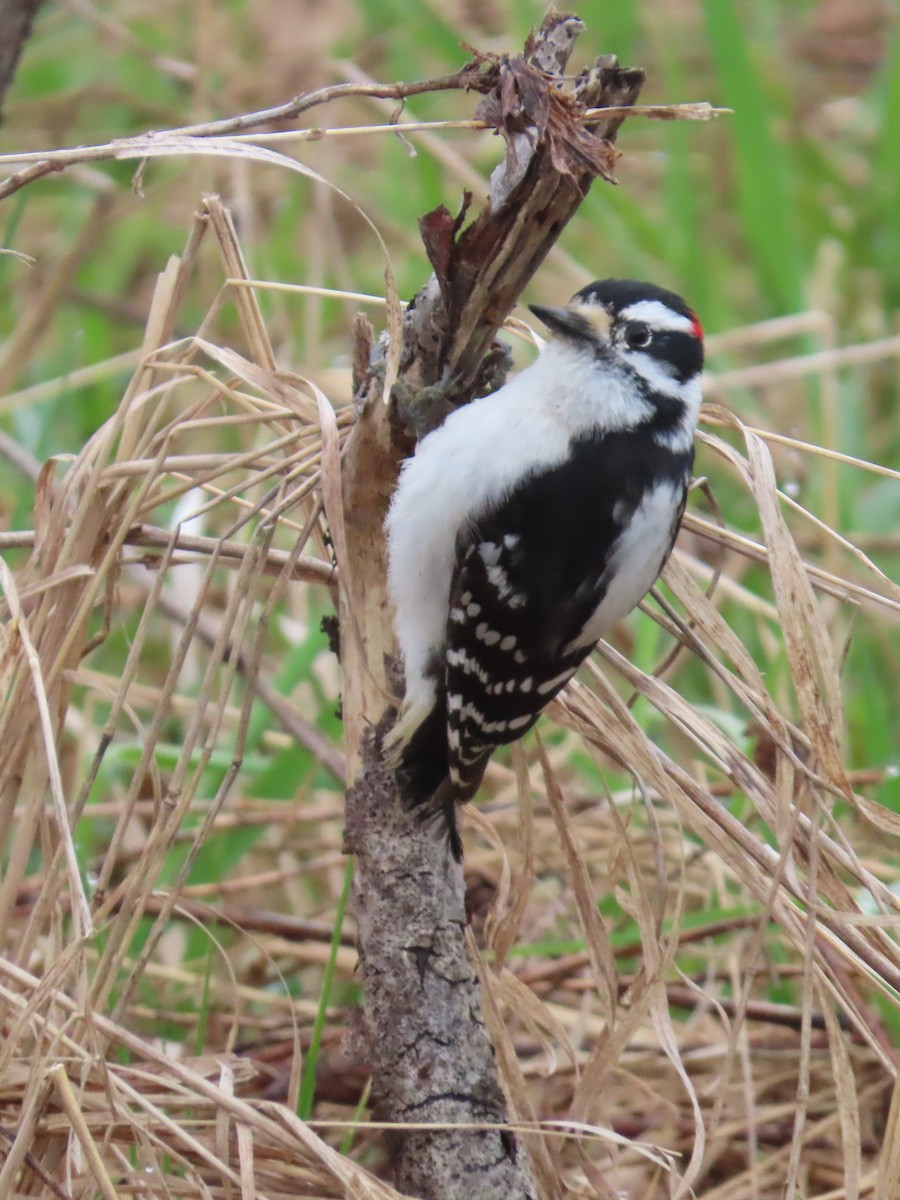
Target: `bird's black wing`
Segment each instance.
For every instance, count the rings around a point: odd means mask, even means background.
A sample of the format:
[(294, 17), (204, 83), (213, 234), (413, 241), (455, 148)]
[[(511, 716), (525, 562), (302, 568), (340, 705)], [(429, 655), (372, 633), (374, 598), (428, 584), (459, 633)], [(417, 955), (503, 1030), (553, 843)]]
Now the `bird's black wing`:
[(576, 670), (591, 648), (567, 649), (599, 605), (607, 587), (610, 552), (641, 496), (639, 488), (628, 486), (626, 442), (610, 439), (587, 439), (572, 449), (575, 461), (531, 476), (494, 508), (486, 512), (459, 538), (448, 622), (445, 678), (450, 776), (462, 800), (474, 794), (492, 747), (518, 739)]

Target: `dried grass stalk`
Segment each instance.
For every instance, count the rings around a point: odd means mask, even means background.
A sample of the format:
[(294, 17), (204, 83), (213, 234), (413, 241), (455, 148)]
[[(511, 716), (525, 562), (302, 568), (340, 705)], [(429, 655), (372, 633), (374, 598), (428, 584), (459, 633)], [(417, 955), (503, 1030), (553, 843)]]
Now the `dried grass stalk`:
[[(377, 755), (377, 735), (395, 691), (381, 524), (405, 444), (388, 422), (383, 380), (421, 429), (440, 417), (433, 386), (448, 364), (461, 400), (492, 383), (479, 369), (500, 317), (556, 233), (542, 220), (522, 257), (531, 194), (565, 216), (587, 184), (582, 132), (567, 144), (563, 109), (546, 108), (545, 141), (515, 142), (487, 209), (464, 234), (441, 212), (425, 224), (435, 275), (405, 319), (391, 293), (391, 361), (370, 376), (371, 330), (357, 326), (357, 409), (337, 404), (318, 386), (278, 369), (229, 214), (215, 197), (205, 199), (179, 256), (161, 274), (140, 353), (74, 373), (72, 387), (129, 366), (135, 371), (116, 412), (71, 464), (14, 459), (36, 482), (35, 528), (3, 536), (30, 555), (18, 571), (2, 568), (0, 792), (0, 1195), (100, 1195), (398, 1197), (398, 1192), (334, 1147), (351, 1134), (364, 1162), (382, 1125), (362, 1122), (371, 1070), (402, 1185), (419, 1194), (467, 1194), (483, 1165), (481, 1195), (701, 1196), (707, 1200), (781, 1197), (787, 1180), (815, 1195), (897, 1195), (900, 1108), (892, 1027), (900, 985), (895, 814), (869, 800), (843, 754), (839, 646), (847, 603), (896, 621), (897, 590), (847, 538), (813, 559), (792, 537), (798, 514), (779, 493), (770, 456), (786, 440), (709, 409), (705, 453), (726, 463), (762, 516), (756, 540), (692, 512), (653, 614), (728, 707), (756, 722), (754, 747), (670, 685), (671, 656), (651, 672), (611, 645), (553, 707), (562, 739), (519, 749), (512, 769), (493, 763), (485, 787), (493, 802), (471, 815), (467, 854), (473, 914), (467, 937), (463, 878), (429, 830), (408, 821)], [(369, 1039), (353, 1036), (363, 1068), (338, 1049), (354, 1014), (333, 1007), (319, 1048), (316, 1123), (301, 1122), (269, 1094), (296, 1104), (330, 930), (327, 912), (279, 919), (253, 900), (270, 887), (285, 912), (333, 895), (342, 876), (339, 799), (323, 788), (296, 807), (254, 797), (244, 785), (257, 697), (280, 727), (262, 731), (269, 749), (303, 743), (331, 776), (349, 774), (347, 844), (360, 854), (356, 902)], [(307, 619), (301, 578), (340, 597), (346, 751), (343, 756), (274, 683), (273, 628)], [(190, 874), (214, 831), (263, 827), (269, 842), (245, 874), (209, 887)], [(223, 286), (194, 337), (175, 340), (176, 319), (207, 253), (217, 254)], [(781, 681), (751, 654), (718, 609), (721, 593), (743, 604), (787, 669)], [(768, 380), (896, 354), (896, 339), (769, 367)], [(608, 793), (570, 769), (576, 747), (602, 771), (625, 766), (635, 786)], [(610, 938), (596, 898), (612, 893), (635, 927), (626, 944)], [(170, 950), (194, 927), (206, 927), (214, 968)], [(232, 290), (241, 324), (233, 345), (220, 345), (215, 318)], [(334, 975), (349, 987), (359, 978), (347, 929), (333, 955)], [(578, 27), (563, 17), (546, 31), (558, 67)], [(766, 565), (772, 593), (751, 594), (739, 571), (746, 562)], [(101, 820), (109, 824), (88, 877), (80, 839)], [(190, 1054), (201, 1007), (207, 989), (210, 1053)], [(539, 944), (563, 931), (579, 936), (572, 953), (548, 959)], [(475, 74), (534, 84), (526, 60)], [(46, 397), (50, 384), (5, 397), (3, 412)], [(795, 1002), (773, 1003), (769, 975), (794, 984)], [(729, 558), (721, 571), (698, 559), (695, 538)], [(227, 951), (217, 930), (229, 920), (245, 930)], [(719, 393), (763, 378), (720, 375)], [(835, 450), (790, 444), (834, 467)], [(293, 998), (283, 976), (301, 971), (306, 994)], [(100, 657), (111, 630), (121, 638), (119, 656)], [(599, 82), (627, 87), (607, 62)]]

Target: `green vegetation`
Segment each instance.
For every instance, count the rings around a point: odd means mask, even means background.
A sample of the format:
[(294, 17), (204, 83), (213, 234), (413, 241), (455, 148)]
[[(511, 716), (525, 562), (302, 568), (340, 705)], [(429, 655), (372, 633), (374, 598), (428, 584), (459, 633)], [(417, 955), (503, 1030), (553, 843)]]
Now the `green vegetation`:
[[(522, 300), (559, 301), (599, 274), (649, 277), (692, 298), (709, 336), (710, 396), (749, 425), (793, 440), (770, 442), (786, 520), (805, 560), (818, 569), (819, 619), (839, 661), (846, 726), (844, 768), (880, 824), (825, 789), (803, 814), (849, 851), (833, 891), (867, 904), (861, 867), (895, 891), (900, 887), (900, 637), (900, 509), (897, 310), (900, 305), (900, 26), (866, 5), (706, 0), (700, 5), (606, 4), (580, 40), (574, 60), (612, 51), (647, 68), (646, 103), (708, 100), (735, 110), (710, 124), (629, 120), (620, 135), (619, 188), (597, 184)], [(283, 1098), (298, 1112), (360, 1123), (327, 1136), (361, 1164), (378, 1163), (375, 1139), (364, 1135), (368, 1086), (317, 1096), (358, 997), (352, 949), (340, 940), (351, 877), (341, 853), (341, 779), (319, 743), (340, 747), (338, 670), (320, 625), (332, 602), (325, 586), (239, 576), (233, 563), (209, 571), (200, 552), (169, 572), (165, 605), (148, 599), (161, 551), (133, 547), (90, 616), (91, 653), (67, 663), (59, 695), (61, 764), (68, 811), (83, 800), (73, 837), (85, 892), (101, 906), (91, 968), (105, 955), (114, 902), (182, 795), (192, 798), (145, 894), (178, 891), (182, 907), (157, 924), (157, 907), (124, 933), (120, 960), (101, 1008), (113, 1012), (118, 989), (145, 949), (149, 961), (117, 1018), (192, 1055), (241, 1049), (259, 1071), (245, 1093)], [(92, 162), (34, 182), (0, 203), (0, 299), (0, 528), (47, 530), (50, 492), (38, 465), (57, 457), (56, 480), (123, 403), (160, 271), (185, 247), (202, 195), (217, 191), (230, 209), (251, 278), (383, 296), (383, 262), (377, 241), (354, 207), (323, 184), (256, 161), (185, 156), (147, 162), (133, 191), (134, 163)], [(114, 2), (101, 7), (52, 5), (42, 12), (5, 105), (0, 154), (92, 144), (268, 107), (329, 82), (426, 78), (457, 70), (466, 51), (516, 49), (544, 8), (534, 2), (439, 6), (429, 0), (206, 4)], [(566, 791), (610, 946), (627, 983), (638, 976), (651, 892), (661, 941), (686, 936), (668, 972), (684, 1046), (707, 1044), (715, 1064), (691, 1066), (698, 1091), (714, 1090), (739, 1033), (721, 1033), (746, 998), (754, 1045), (765, 1045), (767, 1003), (785, 1005), (789, 1085), (758, 1063), (759, 1105), (793, 1102), (802, 1070), (813, 1070), (812, 1124), (847, 1099), (826, 1042), (799, 1047), (800, 1014), (839, 998), (872, 1024), (854, 1078), (875, 1114), (869, 1140), (878, 1143), (885, 1093), (872, 1047), (900, 1037), (897, 996), (853, 971), (834, 994), (806, 971), (773, 914), (672, 806), (653, 810), (621, 766), (544, 721), (545, 742)], [(293, 467), (263, 389), (210, 352), (202, 367), (232, 387), (171, 440), (185, 462), (156, 477), (139, 521), (256, 547), (267, 535), (258, 514)], [(428, 273), (416, 221), (440, 203), (455, 211), (466, 188), (480, 204), (503, 142), (480, 131), (458, 129), (274, 144), (347, 194), (384, 236), (401, 298), (410, 298)], [(540, 1038), (576, 1038), (586, 950), (531, 742), (536, 875), (509, 963), (555, 1013)], [(696, 584), (716, 583), (713, 600), (786, 717), (801, 718), (769, 568), (693, 524), (681, 542)], [(314, 380), (348, 422), (351, 299), (260, 289), (256, 294), (279, 368)], [(718, 793), (724, 811), (770, 847), (793, 837), (695, 747), (688, 727), (610, 671), (653, 743)], [(255, 361), (244, 316), (211, 233), (198, 254), (169, 340), (195, 335)], [(732, 686), (685, 650), (663, 677), (728, 744), (762, 765), (771, 748)], [(759, 502), (727, 454), (746, 454), (745, 438), (711, 409), (697, 461), (728, 531), (761, 542)], [(19, 862), (23, 888), (2, 954), (11, 954), (50, 865), (57, 843), (42, 824), (25, 852), (0, 819), (0, 873)], [(649, 675), (673, 652), (672, 632), (638, 614), (615, 645)], [(479, 933), (501, 877), (502, 852), (470, 830), (469, 867)], [(522, 868), (509, 757), (500, 760), (487, 813), (517, 872)], [(623, 1050), (619, 1064), (683, 1121), (694, 1118), (677, 1077)], [(385, 125), (396, 104), (355, 98), (312, 110), (310, 126)], [(198, 399), (203, 381), (187, 392), (149, 398), (135, 461), (148, 462), (153, 435)], [(448, 90), (410, 99), (400, 121), (471, 118), (476, 98)], [(806, 1164), (819, 1194), (841, 1183), (846, 1145), (836, 1124)], [(271, 547), (287, 555), (310, 518), (310, 553), (327, 563), (331, 548), (310, 506), (276, 528)], [(208, 486), (193, 457), (258, 451), (245, 480), (221, 468)], [(885, 342), (863, 359), (792, 372), (790, 359)], [(635, 1137), (655, 1143), (663, 1121), (628, 1126), (629, 1101), (617, 1083), (608, 1110)], [(745, 1151), (724, 1153), (695, 1194), (747, 1170)], [(73, 930), (60, 908), (59, 926), (28, 951), (45, 964)], [(141, 660), (125, 707), (114, 700), (137, 639)], [(540, 1039), (531, 1013), (514, 1029), (529, 1064)], [(568, 1099), (535, 1088), (541, 1116), (569, 1116)], [(760, 1151), (760, 1197), (786, 1168)], [(740, 1072), (728, 1076), (730, 1120), (741, 1120)], [(771, 1120), (776, 1151), (794, 1135), (781, 1110)], [(689, 512), (716, 525), (717, 512), (698, 489)], [(774, 810), (784, 820), (793, 785), (780, 777)], [(693, 986), (716, 994), (711, 1008), (686, 1005)], [(662, 594), (686, 620), (685, 591), (666, 586)], [(296, 714), (310, 738), (298, 742), (279, 704)], [(601, 1035), (594, 1005), (579, 1055)], [(13, 571), (25, 567), (30, 548), (3, 551)], [(572, 955), (571, 976), (540, 972)], [(804, 872), (819, 851), (795, 845)], [(269, 919), (274, 912), (297, 920), (285, 933)], [(198, 621), (177, 671), (179, 639)], [(794, 317), (767, 336), (756, 323)], [(769, 374), (742, 381), (740, 370), (763, 365)], [(872, 1168), (878, 1148), (867, 1144), (858, 1161)], [(235, 486), (249, 512), (221, 498)], [(124, 480), (132, 458), (109, 459)], [(664, 1143), (684, 1151), (685, 1133)]]

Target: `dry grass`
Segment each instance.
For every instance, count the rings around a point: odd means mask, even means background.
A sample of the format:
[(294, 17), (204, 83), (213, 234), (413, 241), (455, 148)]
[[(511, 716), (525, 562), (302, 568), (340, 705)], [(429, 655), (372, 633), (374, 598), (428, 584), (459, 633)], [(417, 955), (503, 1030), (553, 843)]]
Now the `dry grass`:
[[(316, 1132), (294, 1116), (316, 1003), (291, 997), (291, 980), (313, 980), (328, 956), (329, 925), (342, 881), (339, 796), (314, 785), (296, 809), (255, 799), (240, 770), (255, 698), (272, 695), (279, 629), (301, 631), (317, 607), (307, 593), (334, 583), (322, 518), (320, 394), (277, 368), (252, 290), (228, 284), (242, 274), (240, 249), (225, 210), (209, 199), (181, 257), (161, 274), (137, 369), (117, 411), (71, 463), (41, 469), (30, 560), (15, 572), (3, 567), (3, 771), (0, 996), (0, 1125), (8, 1142), (0, 1172), (0, 1195), (266, 1196), (394, 1194), (356, 1163), (378, 1164), (365, 1122), (365, 1067), (339, 1046), (353, 1011), (330, 1011), (321, 1044)], [(488, 805), (470, 811), (467, 859), (491, 1022), (517, 1118), (542, 1130), (530, 1140), (540, 1169), (587, 1193), (666, 1196), (680, 1177), (706, 1200), (736, 1197), (897, 1195), (895, 1053), (883, 1020), (900, 993), (897, 817), (863, 797), (843, 766), (839, 647), (848, 607), (864, 602), (883, 621), (896, 624), (900, 590), (841, 539), (808, 570), (785, 521), (767, 446), (776, 440), (711, 407), (703, 457), (723, 459), (759, 508), (758, 546), (693, 508), (683, 546), (665, 575), (670, 600), (649, 607), (756, 727), (755, 755), (666, 683), (667, 671), (647, 675), (610, 645), (552, 713), (569, 735), (491, 769)], [(236, 877), (192, 886), (191, 870), (213, 830), (265, 827)], [(220, 290), (197, 336), (170, 340), (205, 238), (221, 250)], [(791, 671), (778, 696), (716, 605), (722, 595), (738, 600)], [(341, 771), (340, 754), (315, 731), (302, 695), (275, 706), (284, 728), (311, 746), (328, 772)], [(603, 770), (624, 765), (635, 786), (609, 793), (589, 789), (570, 761), (577, 746)], [(639, 935), (614, 945), (596, 899), (613, 893)], [(103, 846), (88, 877), (78, 833), (86, 818), (103, 821)], [(740, 579), (742, 555), (769, 565), (771, 596), (745, 590)], [(241, 333), (225, 347), (212, 332), (225, 298), (236, 303)], [(640, 695), (671, 733), (651, 738), (627, 701)], [(106, 773), (104, 763), (121, 737), (142, 747), (128, 768)], [(185, 927), (205, 927), (212, 961), (185, 958)], [(333, 961), (337, 980), (353, 981), (354, 953), (345, 945)], [(350, 1157), (333, 1149), (356, 1118), (362, 1121)], [(771, 1002), (775, 982), (788, 980), (798, 1003)], [(339, 431), (352, 419), (337, 388), (333, 405)], [(214, 754), (223, 758), (216, 789), (204, 792)], [(132, 611), (142, 612), (127, 643), (117, 635)], [(833, 371), (833, 360), (811, 354), (809, 371)], [(746, 798), (738, 817), (725, 802), (737, 790)], [(171, 727), (177, 752), (160, 764)], [(575, 938), (584, 946), (560, 957), (560, 945)], [(833, 459), (800, 445), (827, 470)], [(188, 1052), (200, 1022), (202, 1054)], [(105, 641), (119, 648), (94, 667)], [(275, 747), (291, 739), (268, 728)], [(727, 377), (709, 390), (725, 397)]]
[[(206, 1197), (389, 1196), (377, 1127), (368, 1122), (369, 1073), (355, 1035), (356, 981), (351, 921), (333, 938), (347, 878), (341, 850), (343, 756), (328, 719), (338, 696), (337, 665), (314, 631), (334, 599), (335, 571), (323, 511), (323, 442), (351, 426), (349, 368), (315, 369), (316, 386), (281, 370), (291, 323), (275, 302), (264, 321), (228, 214), (211, 198), (157, 284), (140, 347), (0, 398), (0, 413), (20, 412), (53, 392), (134, 370), (118, 409), (73, 459), (39, 464), (5, 435), (0, 452), (36, 481), (33, 527), (0, 535), (2, 608), (0, 799), (0, 1196)], [(900, 817), (870, 798), (883, 773), (848, 761), (842, 656), (860, 621), (893, 643), (900, 614), (900, 588), (877, 568), (863, 539), (840, 532), (838, 472), (873, 472), (896, 483), (900, 472), (838, 453), (837, 374), (898, 361), (897, 336), (839, 348), (831, 318), (815, 311), (710, 339), (730, 369), (711, 378), (698, 464), (713, 486), (696, 492), (660, 597), (644, 607), (663, 630), (657, 670), (647, 667), (647, 620), (601, 652), (541, 724), (543, 738), (491, 766), (483, 802), (466, 814), (466, 866), (487, 1011), (506, 1085), (541, 1179), (561, 1179), (568, 1193), (658, 1200), (692, 1190), (701, 1200), (894, 1199), (900, 1194), (900, 1117), (896, 1033), (900, 1025)], [(116, 211), (96, 177), (83, 175), (100, 196), (80, 240), (32, 298), (0, 363), (7, 384), (40, 345), (79, 260), (95, 252)], [(799, 407), (810, 379), (822, 400), (822, 446), (736, 421), (734, 398), (778, 388), (782, 408)], [(330, 295), (323, 246), (355, 289), (347, 231), (324, 189), (312, 190), (310, 294)], [(430, 130), (419, 136), (458, 183), (482, 185), (470, 162)], [(776, 486), (776, 475), (821, 479), (824, 504), (812, 515)], [(561, 294), (585, 282), (584, 268), (558, 249), (549, 264)], [(315, 1058), (315, 1121), (295, 1117), (311, 1060)], [(306, 757), (288, 797), (275, 767), (300, 747)], [(304, 315), (308, 346), (322, 333), (322, 309), (311, 303)], [(780, 338), (807, 336), (809, 353), (781, 355)], [(260, 210), (236, 187), (244, 228)], [(341, 79), (362, 83), (358, 67), (342, 63)]]

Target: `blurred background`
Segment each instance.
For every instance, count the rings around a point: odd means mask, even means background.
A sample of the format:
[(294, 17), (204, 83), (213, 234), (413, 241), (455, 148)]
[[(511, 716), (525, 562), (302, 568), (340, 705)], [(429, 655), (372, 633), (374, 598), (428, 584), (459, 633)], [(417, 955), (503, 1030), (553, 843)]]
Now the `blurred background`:
[[(895, 333), (893, 313), (900, 299), (900, 150), (891, 119), (900, 105), (896, 5), (887, 0), (672, 0), (668, 3), (590, 4), (573, 64), (609, 51), (648, 70), (645, 103), (704, 99), (734, 108), (734, 115), (711, 125), (631, 121), (621, 141), (620, 187), (596, 186), (534, 287), (550, 303), (601, 274), (649, 277), (689, 295), (710, 333), (814, 307), (835, 316), (842, 342)], [(42, 7), (5, 104), (3, 151), (73, 146), (265, 108), (300, 92), (335, 82), (424, 78), (456, 70), (468, 57), (461, 44), (499, 53), (519, 46), (544, 9), (532, 0), (433, 3), (428, 0), (199, 0), (195, 3), (63, 0)], [(13, 364), (4, 363), (4, 390), (85, 365), (131, 344), (159, 264), (180, 246), (201, 190), (218, 188), (236, 213), (243, 249), (256, 276), (378, 292), (382, 273), (377, 248), (357, 216), (325, 189), (274, 169), (196, 160), (152, 164), (142, 179), (143, 198), (130, 193), (131, 163), (83, 168), (19, 194), (4, 207), (3, 242), (37, 259), (32, 267), (4, 258), (2, 323), (7, 332), (66, 259), (54, 321)], [(391, 250), (401, 296), (415, 292), (424, 271), (416, 218), (441, 202), (455, 211), (464, 187), (476, 193), (503, 149), (496, 138), (466, 130), (401, 139), (389, 135), (293, 145), (292, 153), (347, 191), (376, 221)], [(346, 350), (346, 326), (339, 306), (266, 298), (283, 353), (312, 366), (327, 365)], [(410, 99), (402, 117), (423, 120), (471, 116), (472, 99), (452, 92)], [(384, 122), (396, 106), (390, 101), (344, 102), (316, 112), (328, 125)], [(98, 396), (88, 393), (77, 406), (88, 416)], [(859, 431), (858, 414), (847, 414), (847, 428)]]
[[(900, 811), (900, 476), (900, 136), (900, 21), (890, 0), (590, 0), (572, 67), (609, 53), (647, 70), (644, 103), (708, 101), (734, 110), (710, 123), (628, 120), (619, 137), (618, 187), (597, 183), (522, 299), (556, 304), (601, 275), (647, 278), (682, 293), (698, 311), (709, 339), (708, 399), (787, 443), (769, 439), (787, 522), (818, 583), (821, 613), (842, 672), (847, 771), (888, 823), (876, 828), (838, 798), (828, 814), (863, 863), (900, 895), (900, 854), (892, 821)], [(273, 605), (261, 659), (267, 694), (225, 689), (205, 757), (184, 745), (210, 642), (193, 646), (174, 693), (159, 690), (192, 604), (217, 621), (235, 594), (235, 572), (218, 574), (203, 595), (193, 563), (179, 568), (149, 629), (130, 711), (94, 776), (89, 771), (150, 587), (134, 570), (117, 577), (109, 612), (92, 617), (95, 642), (74, 685), (62, 737), (66, 782), (86, 800), (76, 844), (84, 880), (123, 881), (141, 858), (164, 785), (189, 767), (195, 801), (145, 892), (147, 914), (122, 944), (135, 956), (150, 944), (153, 887), (177, 886), (182, 903), (221, 904), (243, 931), (219, 926), (214, 948), (200, 910), (153, 933), (153, 957), (121, 1018), (176, 1054), (239, 1044), (262, 1074), (252, 1093), (293, 1098), (291, 1019), (298, 1020), (307, 1073), (299, 1113), (359, 1116), (369, 1101), (366, 1071), (337, 1054), (358, 999), (351, 934), (329, 941), (344, 912), (337, 668), (319, 621), (332, 610), (326, 590), (293, 587)], [(479, 206), (504, 144), (491, 134), (460, 129), (369, 133), (276, 145), (334, 186), (250, 160), (179, 157), (145, 164), (95, 162), (38, 180), (0, 202), (0, 315), (0, 534), (33, 529), (43, 460), (58, 455), (59, 475), (118, 408), (137, 361), (156, 281), (171, 255), (183, 253), (202, 195), (217, 191), (228, 206), (251, 278), (312, 291), (256, 291), (278, 366), (315, 380), (339, 411), (350, 402), (350, 325), (360, 306), (382, 327), (383, 256), (360, 208), (383, 235), (401, 298), (411, 298), (430, 272), (417, 230), (418, 217), (443, 203), (455, 213), (467, 188)], [(0, 154), (78, 146), (260, 110), (325, 84), (424, 79), (456, 71), (475, 49), (516, 52), (545, 7), (529, 0), (59, 0), (42, 7), (3, 105)], [(739, 1076), (728, 1075), (727, 1112), (740, 1125), (755, 1068), (762, 1140), (723, 1141), (698, 1196), (778, 1196), (799, 1086), (809, 1087), (809, 1046), (799, 1048), (803, 958), (749, 893), (662, 804), (653, 819), (643, 814), (628, 776), (546, 725), (552, 752), (578, 798), (572, 812), (624, 979), (639, 966), (641, 933), (603, 804), (621, 803), (653, 887), (658, 844), (687, 866), (688, 885), (669, 906), (683, 927), (710, 922), (707, 942), (678, 958), (679, 978), (703, 980), (727, 1008), (700, 1010), (687, 986), (672, 1001), (684, 1047), (711, 1051), (690, 1068), (715, 1107), (724, 1037), (747, 954), (757, 1025)], [(759, 510), (734, 463), (703, 441), (696, 461), (716, 503), (695, 492), (690, 513), (714, 525), (723, 512), (731, 542), (688, 528), (680, 541), (702, 586), (724, 571), (715, 600), (784, 712), (797, 713), (770, 575), (747, 546), (760, 540)], [(538, 805), (539, 869), (516, 945), (523, 979), (575, 1020), (586, 1013), (583, 946), (547, 811)], [(693, 1114), (668, 1066), (638, 1039), (621, 1061), (606, 1116), (623, 1135), (688, 1147)], [(212, 237), (205, 239), (175, 316), (175, 338), (197, 333), (247, 354), (248, 334)], [(860, 1151), (868, 1164), (878, 1155), (887, 1107), (881, 1068), (900, 1043), (897, 997), (857, 981), (879, 1056), (854, 1048), (855, 1088), (866, 1097)], [(220, 434), (198, 426), (182, 435), (181, 494), (162, 493), (152, 520), (214, 537), (231, 528), (232, 508), (204, 509), (188, 485), (211, 488), (186, 457), (255, 445), (255, 426)], [(682, 654), (666, 679), (764, 772), (771, 749), (734, 696), (700, 661)], [(354, 97), (314, 109), (299, 123), (333, 128), (470, 118), (477, 98), (450, 91), (395, 102)], [(642, 697), (633, 709), (654, 740), (715, 789), (728, 810), (769, 845), (777, 841), (769, 823)], [(654, 671), (672, 652), (672, 634), (640, 614), (618, 631), (616, 643), (641, 670)], [(821, 1194), (841, 1184), (846, 1151), (831, 1126), (803, 1160)], [(14, 941), (26, 927), (50, 857), (38, 844), (20, 856)], [(466, 854), (478, 922), (496, 894), (501, 857), (487, 842)], [(510, 848), (517, 838), (509, 760), (499, 755), (489, 816)], [(818, 1116), (835, 1113), (838, 1072), (821, 1041), (811, 1070)], [(213, 803), (231, 762), (241, 704), (251, 715), (239, 778), (220, 811)], [(162, 694), (168, 706), (144, 786), (132, 786)], [(558, 1078), (541, 1085), (539, 1112), (566, 1116), (570, 1095)], [(277, 715), (285, 700), (321, 741), (301, 744)], [(754, 1192), (741, 1172), (762, 1144), (772, 1171)], [(531, 1030), (517, 1030), (517, 1047), (537, 1078), (544, 1062)], [(744, 443), (710, 407), (703, 430), (737, 449)], [(378, 1167), (373, 1144), (347, 1137), (333, 1143)], [(773, 1036), (766, 1005), (783, 1005), (785, 1033)], [(300, 526), (284, 523), (275, 542), (287, 551)], [(24, 565), (29, 546), (9, 541), (11, 567)], [(655, 1091), (633, 1110), (634, 1078)], [(247, 480), (246, 495), (262, 495), (263, 475)], [(307, 922), (284, 931), (272, 913)], [(641, 1181), (633, 1195), (663, 1196)]]
[[(735, 111), (713, 123), (629, 121), (619, 141), (618, 188), (598, 182), (523, 299), (557, 303), (602, 274), (644, 277), (682, 292), (695, 307), (710, 338), (711, 367), (726, 371), (898, 336), (900, 294), (900, 144), (894, 123), (900, 107), (900, 44), (896, 4), (886, 0), (671, 0), (662, 3), (590, 4), (572, 65), (609, 52), (649, 73), (642, 99), (649, 103), (707, 100)], [(202, 192), (218, 191), (231, 208), (250, 275), (275, 282), (381, 295), (383, 266), (378, 244), (358, 213), (329, 187), (274, 167), (224, 158), (150, 161), (133, 192), (134, 163), (91, 163), (23, 189), (2, 203), (0, 231), (4, 246), (29, 257), (0, 256), (0, 427), (35, 458), (76, 451), (114, 408), (131, 365), (116, 363), (138, 344), (155, 280), (170, 254), (180, 252)], [(3, 152), (74, 146), (261, 109), (327, 83), (423, 79), (455, 71), (467, 58), (464, 45), (495, 53), (517, 48), (544, 11), (540, 2), (407, 0), (200, 0), (196, 3), (64, 0), (41, 7), (6, 103), (0, 145)], [(410, 298), (428, 273), (416, 220), (441, 203), (456, 211), (466, 188), (480, 201), (503, 146), (494, 135), (454, 130), (408, 135), (358, 136), (277, 146), (345, 191), (377, 225), (387, 244), (401, 297)], [(758, 375), (753, 389), (728, 388), (727, 400), (746, 422), (880, 464), (900, 464), (896, 341), (849, 370)], [(887, 574), (897, 576), (900, 491), (895, 480), (784, 455), (776, 459), (788, 492), (867, 551)], [(348, 332), (358, 302), (262, 291), (259, 299), (279, 362), (321, 381), (336, 400), (348, 399)], [(897, 637), (881, 629), (861, 653), (869, 673), (886, 672), (851, 715), (861, 760), (887, 765), (900, 753), (888, 716), (900, 663)], [(353, 99), (314, 110), (308, 124), (383, 124), (398, 107), (391, 101)], [(20, 472), (0, 457), (0, 519), (10, 528), (27, 527), (32, 495)], [(471, 116), (474, 99), (453, 91), (411, 98), (399, 119), (422, 121)], [(208, 287), (186, 298), (177, 332), (192, 332), (205, 309), (219, 267), (205, 259)], [(739, 337), (734, 330), (784, 316), (799, 319)], [(755, 529), (756, 517), (736, 498), (729, 517)], [(226, 303), (217, 317), (224, 336), (236, 330), (234, 307)]]

